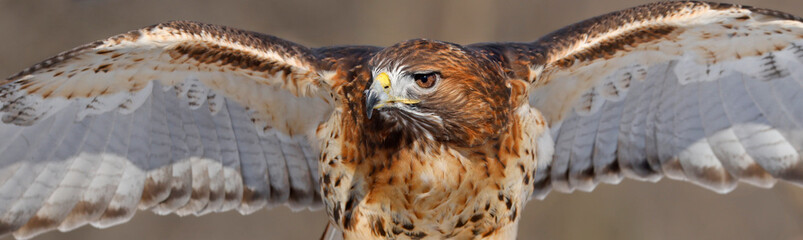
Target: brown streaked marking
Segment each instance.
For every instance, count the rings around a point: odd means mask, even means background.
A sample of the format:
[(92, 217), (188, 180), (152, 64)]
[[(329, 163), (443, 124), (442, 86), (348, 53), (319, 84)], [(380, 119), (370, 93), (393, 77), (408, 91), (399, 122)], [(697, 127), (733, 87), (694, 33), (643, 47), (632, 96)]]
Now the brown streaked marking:
[(266, 199), (267, 195), (266, 197), (263, 192), (255, 191), (249, 188), (245, 187), (244, 189), (243, 187), (243, 193), (241, 201), (242, 204), (247, 205), (248, 205), (261, 199)]
[(16, 226), (15, 224), (3, 221), (0, 221), (0, 235), (5, 235), (12, 232), (16, 230), (19, 226)]
[[(38, 86), (38, 88), (37, 89), (42, 87), (46, 84), (42, 84), (42, 82), (38, 81), (34, 81), (29, 79), (29, 80), (24, 81), (20, 81), (16, 84), (20, 85), (19, 89), (27, 89), (33, 86)], [(31, 92), (29, 89), (29, 93)], [(32, 90), (35, 91), (37, 90)]]
[(511, 214), (509, 219), (511, 219), (509, 220), (515, 222), (518, 214), (518, 208), (516, 208), (512, 210), (512, 214)]
[(601, 58), (606, 59), (612, 58), (617, 52), (627, 50), (628, 47), (635, 47), (641, 44), (656, 41), (676, 31), (678, 27), (672, 26), (655, 26), (651, 27), (646, 27), (635, 29), (623, 34), (615, 36), (616, 37), (602, 40), (593, 46), (585, 49), (579, 49), (580, 51), (564, 57), (553, 62), (553, 64), (564, 69), (570, 67), (577, 62), (586, 62)]
[(98, 213), (102, 213), (106, 208), (108, 202), (91, 202), (80, 200), (75, 206), (72, 210), (62, 222), (60, 226), (63, 227), (67, 227), (68, 229), (72, 229), (80, 226), (90, 221), (89, 217)]
[(497, 228), (496, 227), (492, 227), (492, 228), (485, 232), (482, 236), (483, 237), (487, 237), (496, 232), (497, 230)]
[(100, 90), (99, 95), (105, 95), (109, 93), (110, 88), (108, 87), (104, 88), (101, 92)]
[(108, 207), (104, 212), (101, 217), (101, 219), (117, 219), (129, 216), (130, 215), (134, 213), (129, 210), (130, 209), (122, 208), (116, 208)]
[(407, 232), (404, 234), (408, 236), (412, 239), (421, 239), (427, 236), (427, 234), (423, 232)]
[(343, 218), (342, 222), (345, 229), (349, 230), (353, 229), (357, 222), (357, 216), (353, 213), (355, 212), (347, 211), (346, 211), (343, 217)]
[(329, 173), (325, 173), (323, 177), (321, 178), (324, 184), (328, 184), (327, 185), (331, 183), (331, 178)]
[[(148, 177), (145, 182), (142, 195), (140, 201), (147, 204), (152, 204), (156, 203), (157, 199), (162, 197), (167, 192), (168, 188), (168, 182), (155, 182), (152, 178)], [(69, 100), (71, 96), (68, 96)], [(158, 199), (161, 200), (163, 199)]]
[(406, 223), (402, 224), (402, 228), (406, 229), (407, 230), (413, 230), (415, 227), (415, 225), (409, 222), (404, 222)]
[(230, 66), (236, 68), (257, 71), (263, 71), (269, 69), (269, 74), (273, 74), (281, 70), (285, 76), (293, 70), (286, 66), (274, 61), (261, 61), (251, 54), (246, 52), (217, 45), (208, 46), (200, 45), (180, 45), (169, 51), (169, 55), (174, 59), (178, 59), (184, 56), (191, 58), (200, 63), (209, 64), (217, 63), (221, 66)]
[(335, 202), (335, 206), (332, 210), (333, 217), (335, 221), (339, 221), (340, 220), (341, 208), (340, 202)]
[[(45, 84), (39, 84), (35, 85), (31, 84), (32, 85), (23, 86), (19, 89), (26, 90), (28, 94), (33, 94), (37, 92), (46, 86)], [(52, 91), (54, 89), (52, 88), (48, 89)], [(27, 88), (31, 86), (34, 86), (30, 88)]]
[(105, 204), (97, 202), (90, 202), (82, 200), (75, 205), (75, 206), (67, 218), (68, 219), (75, 215), (89, 215), (102, 211), (105, 206)]
[(725, 183), (725, 184), (734, 182), (735, 180), (724, 168), (720, 167), (704, 167), (700, 171), (696, 171), (699, 177), (703, 178), (715, 183)]
[(192, 188), (190, 200), (198, 201), (202, 199), (208, 199), (210, 198), (210, 194), (211, 192), (209, 188), (204, 187), (200, 188), (201, 189)]
[(755, 163), (754, 163), (740, 171), (741, 175), (747, 178), (751, 178), (760, 179), (764, 180), (773, 178), (771, 174), (767, 172), (764, 168)]
[(471, 223), (472, 222), (476, 222), (480, 220), (484, 217), (484, 214), (483, 213), (479, 213), (474, 215), (470, 218)]
[(58, 226), (60, 222), (58, 222), (55, 220), (37, 215), (34, 215), (24, 226), (16, 231), (24, 234), (22, 235), (27, 235), (32, 233), (36, 233), (52, 229)]
[(208, 197), (210, 202), (214, 202), (223, 197), (224, 197), (224, 194), (220, 194), (223, 192), (219, 191), (209, 191), (209, 195)]
[(467, 220), (465, 220), (462, 218), (458, 218), (458, 220), (455, 225), (454, 228), (462, 228), (467, 222)]
[(386, 237), (386, 232), (384, 228), (384, 220), (381, 218), (377, 218), (374, 222), (372, 229), (372, 233), (376, 236)]

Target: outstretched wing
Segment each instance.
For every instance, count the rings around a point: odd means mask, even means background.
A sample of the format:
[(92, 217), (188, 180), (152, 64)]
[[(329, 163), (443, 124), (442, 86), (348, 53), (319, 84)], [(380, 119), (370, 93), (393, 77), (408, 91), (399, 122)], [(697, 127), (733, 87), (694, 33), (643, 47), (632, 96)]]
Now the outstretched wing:
[(169, 22), (134, 31), (89, 44), (60, 54), (8, 78), (0, 88), (0, 98), (2, 115), (0, 151), (0, 235), (13, 232), (16, 237), (26, 238), (52, 229), (69, 230), (89, 223), (101, 227), (128, 221), (138, 209), (150, 209), (161, 214), (176, 213), (181, 215), (233, 210), (249, 213), (266, 206), (286, 203), (295, 208), (320, 206), (317, 173), (318, 151), (308, 138), (332, 110), (331, 79), (326, 79), (314, 52), (308, 48), (271, 36), (224, 27), (190, 22)]
[(532, 43), (482, 44), (473, 47), (497, 57), (515, 78), (531, 82), (530, 103), (548, 118), (555, 143), (554, 158), (536, 173), (535, 197), (543, 197), (551, 187), (563, 192), (577, 190), (590, 191), (600, 182), (617, 183), (624, 177), (656, 181), (664, 176), (692, 182), (721, 193), (730, 191), (741, 181), (764, 187), (772, 186), (778, 178), (803, 185), (803, 26), (800, 18), (776, 11), (734, 5), (693, 2), (666, 2), (650, 4), (597, 17), (566, 27)]

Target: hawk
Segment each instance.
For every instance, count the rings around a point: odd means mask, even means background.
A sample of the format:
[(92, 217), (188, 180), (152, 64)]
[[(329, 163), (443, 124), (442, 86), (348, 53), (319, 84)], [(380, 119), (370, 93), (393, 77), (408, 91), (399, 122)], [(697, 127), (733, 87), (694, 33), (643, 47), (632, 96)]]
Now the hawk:
[(140, 209), (162, 214), (195, 215), (234, 210), (247, 214), (269, 206), (286, 205), (294, 209), (325, 209), (330, 219), (324, 238), (367, 239), (515, 238), (520, 213), (530, 198), (543, 198), (552, 188), (561, 192), (590, 191), (599, 183), (617, 184), (625, 177), (653, 182), (665, 177), (688, 181), (720, 193), (731, 191), (740, 182), (769, 188), (779, 179), (803, 186), (803, 58), (803, 19), (786, 13), (738, 5), (695, 2), (667, 2), (649, 4), (604, 15), (569, 26), (529, 43), (484, 43), (464, 45), (425, 39), (408, 40), (388, 47), (352, 46), (308, 48), (273, 36), (221, 26), (182, 21), (169, 22), (140, 29), (68, 50), (7, 78), (0, 87), (2, 119), (0, 149), (0, 233), (26, 239), (53, 229), (67, 231), (88, 224), (102, 228), (127, 221)]

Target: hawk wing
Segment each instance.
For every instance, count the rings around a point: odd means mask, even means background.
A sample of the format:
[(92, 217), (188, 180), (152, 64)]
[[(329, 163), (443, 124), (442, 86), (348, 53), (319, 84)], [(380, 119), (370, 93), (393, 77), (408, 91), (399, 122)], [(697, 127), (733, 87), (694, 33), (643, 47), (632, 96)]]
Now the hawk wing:
[(134, 31), (82, 46), (60, 54), (8, 78), (0, 88), (2, 111), (0, 158), (0, 235), (13, 232), (16, 237), (27, 238), (52, 229), (68, 230), (87, 224), (103, 227), (127, 221), (138, 209), (150, 209), (161, 214), (175, 213), (182, 215), (234, 210), (249, 213), (266, 206), (286, 203), (295, 208), (320, 206), (317, 176), (317, 158), (319, 154), (311, 138), (319, 124), (327, 119), (333, 108), (332, 81), (321, 68), (313, 50), (272, 36), (218, 26), (189, 22), (169, 22)]
[(553, 188), (562, 192), (577, 190), (590, 191), (600, 182), (617, 184), (624, 177), (654, 181), (666, 176), (672, 179), (686, 180), (721, 193), (730, 191), (741, 181), (770, 188), (779, 178), (803, 185), (803, 36), (803, 23), (800, 18), (780, 12), (736, 5), (690, 2), (666, 2), (650, 4), (597, 17), (564, 28), (531, 43), (478, 44), (474, 47), (500, 60), (514, 78), (530, 82), (529, 103), (548, 119), (555, 146), (554, 157), (538, 164), (534, 196), (541, 198)]

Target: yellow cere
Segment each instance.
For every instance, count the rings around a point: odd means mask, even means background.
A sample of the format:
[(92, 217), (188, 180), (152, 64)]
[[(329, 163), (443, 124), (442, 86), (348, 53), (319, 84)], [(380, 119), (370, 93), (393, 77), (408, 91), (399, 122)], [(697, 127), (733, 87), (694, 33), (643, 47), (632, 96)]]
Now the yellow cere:
[(383, 72), (379, 74), (375, 77), (376, 81), (378, 81), (383, 88), (383, 91), (387, 94), (389, 94), (391, 83), (388, 74), (384, 72)]

